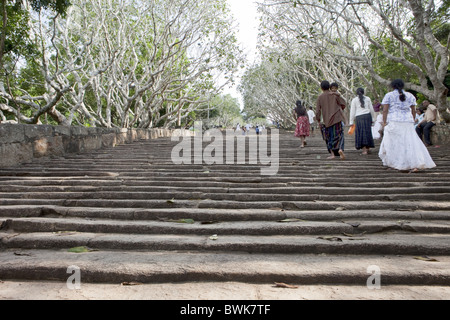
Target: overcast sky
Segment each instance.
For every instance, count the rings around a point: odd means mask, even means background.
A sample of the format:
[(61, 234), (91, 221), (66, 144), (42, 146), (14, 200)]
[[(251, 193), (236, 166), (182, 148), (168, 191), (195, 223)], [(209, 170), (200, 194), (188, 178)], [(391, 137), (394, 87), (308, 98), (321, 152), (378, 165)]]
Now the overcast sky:
[(246, 51), (248, 50), (251, 55), (249, 58), (253, 60), (256, 49), (257, 38), (258, 30), (257, 6), (254, 0), (227, 0), (231, 7), (232, 12), (239, 25), (238, 39), (245, 47)]
[[(254, 0), (227, 0), (230, 5), (233, 15), (237, 21), (239, 27), (237, 36), (241, 46), (248, 56), (248, 62), (252, 63), (255, 59), (257, 39), (258, 29), (257, 6)], [(226, 88), (224, 94), (230, 93), (233, 97), (241, 99), (236, 87), (231, 89)]]

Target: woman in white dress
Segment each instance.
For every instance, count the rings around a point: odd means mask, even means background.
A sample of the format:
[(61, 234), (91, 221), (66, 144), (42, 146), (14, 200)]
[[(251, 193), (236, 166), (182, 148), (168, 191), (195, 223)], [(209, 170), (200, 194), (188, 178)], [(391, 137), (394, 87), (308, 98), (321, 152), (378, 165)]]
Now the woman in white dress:
[(384, 166), (390, 167), (399, 170), (408, 170), (413, 173), (421, 169), (427, 169), (437, 167), (424, 144), (415, 132), (414, 127), (415, 117), (416, 99), (411, 93), (403, 91), (404, 83), (400, 78), (392, 82), (391, 86), (394, 90), (388, 93), (384, 98), (382, 103), (383, 111), (383, 120), (384, 134), (382, 142), (380, 146), (379, 154)]

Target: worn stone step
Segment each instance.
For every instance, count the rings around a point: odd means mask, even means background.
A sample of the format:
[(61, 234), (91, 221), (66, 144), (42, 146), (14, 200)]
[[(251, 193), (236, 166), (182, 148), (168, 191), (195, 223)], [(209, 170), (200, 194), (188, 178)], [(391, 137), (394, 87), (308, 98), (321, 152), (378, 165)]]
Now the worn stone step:
[[(422, 197), (420, 191), (416, 193), (407, 193), (404, 191), (401, 193), (387, 193), (386, 190), (379, 190), (384, 193), (376, 194), (367, 194), (363, 191), (362, 194), (339, 194), (331, 192), (329, 193), (324, 189), (322, 194), (291, 194), (271, 192), (272, 193), (234, 193), (230, 192), (222, 193), (218, 192), (214, 193), (209, 193), (200, 191), (196, 192), (183, 192), (179, 190), (168, 190), (161, 192), (147, 192), (137, 191), (131, 192), (126, 190), (120, 191), (70, 192), (72, 191), (45, 193), (47, 192), (16, 192), (0, 193), (0, 198), (7, 199), (41, 199), (45, 197), (49, 200), (63, 199), (69, 201), (74, 199), (103, 200), (119, 201), (124, 200), (130, 201), (137, 200), (167, 200), (169, 205), (179, 200), (199, 200), (249, 202), (288, 201), (384, 201), (395, 201), (414, 200)], [(450, 193), (427, 194), (428, 201), (444, 201), (450, 198)]]
[[(200, 184), (189, 187), (189, 192), (187, 192), (185, 186), (171, 185), (173, 186), (158, 186), (154, 185), (136, 186), (133, 184), (110, 186), (106, 186), (102, 185), (92, 186), (86, 183), (84, 186), (59, 186), (37, 185), (33, 186), (9, 185), (0, 185), (0, 197), (18, 198), (21, 194), (25, 198), (35, 197), (40, 198), (42, 193), (46, 193), (51, 192), (53, 197), (57, 198), (62, 194), (66, 194), (68, 198), (73, 197), (79, 198), (82, 193), (95, 192), (95, 194), (89, 194), (97, 198), (102, 197), (113, 197), (118, 199), (122, 198), (120, 193), (131, 193), (139, 197), (147, 195), (151, 198), (160, 194), (164, 194), (175, 192), (183, 198), (190, 197), (182, 195), (190, 193), (195, 194), (202, 193), (206, 195), (213, 193), (217, 193), (219, 197), (228, 194), (237, 196), (236, 201), (239, 195), (245, 195), (257, 193), (262, 196), (273, 195), (288, 195), (292, 196), (305, 195), (316, 195), (317, 198), (320, 195), (388, 195), (408, 194), (413, 196), (419, 194), (426, 194), (428, 199), (434, 194), (442, 194), (446, 195), (450, 193), (450, 186), (431, 186), (426, 188), (413, 186), (405, 188), (391, 186), (388, 191), (385, 187), (361, 187), (356, 188), (347, 186), (341, 187), (335, 187), (326, 185), (319, 187), (300, 186), (280, 187), (264, 187), (260, 186), (251, 188), (247, 186), (245, 187), (229, 186), (225, 187), (211, 186), (206, 187)], [(106, 191), (109, 195), (105, 196)]]
[(10, 217), (14, 218), (33, 217), (62, 217), (108, 219), (133, 220), (188, 219), (200, 221), (275, 221), (287, 219), (298, 219), (312, 221), (340, 221), (350, 219), (357, 221), (361, 219), (392, 221), (425, 220), (443, 220), (450, 221), (450, 211), (446, 210), (438, 211), (425, 211), (408, 209), (364, 210), (325, 210), (307, 211), (274, 209), (213, 209), (207, 208), (203, 209), (195, 208), (146, 209), (124, 208), (72, 207), (68, 207), (45, 205), (36, 206), (32, 205), (12, 205), (10, 206), (0, 206), (0, 217)]
[(450, 212), (446, 210), (438, 211), (427, 211), (415, 210), (411, 208), (404, 208), (380, 210), (379, 209), (371, 210), (335, 210), (344, 208), (342, 206), (332, 210), (319, 210), (313, 211), (301, 210), (285, 210), (277, 208), (261, 209), (226, 209), (194, 208), (159, 208), (155, 209), (123, 208), (73, 207), (67, 207), (47, 205), (36, 206), (32, 205), (15, 205), (10, 206), (0, 206), (0, 216), (7, 217), (77, 217), (111, 219), (146, 220), (165, 219), (178, 219), (189, 218), (197, 220), (214, 221), (255, 221), (259, 220), (272, 221), (287, 219), (291, 218), (314, 221), (331, 221), (343, 219), (420, 220), (450, 220)]
[[(262, 166), (255, 168), (249, 168), (244, 170), (230, 169), (226, 171), (221, 171), (214, 168), (196, 170), (188, 168), (178, 170), (131, 170), (123, 171), (112, 168), (105, 168), (105, 171), (93, 170), (89, 171), (85, 170), (47, 170), (43, 171), (35, 170), (28, 170), (0, 172), (0, 176), (5, 177), (34, 177), (57, 178), (80, 177), (142, 177), (151, 178), (158, 176), (181, 178), (191, 179), (216, 177), (217, 178), (227, 178), (232, 177), (239, 178), (243, 181), (246, 178), (250, 178), (260, 174)], [(366, 173), (367, 169), (359, 171), (355, 170), (338, 170), (340, 169), (326, 170), (318, 169), (311, 171), (302, 171), (294, 168), (290, 170), (283, 170), (282, 168), (277, 171), (279, 175), (271, 180), (294, 179), (304, 174), (305, 178), (325, 175), (329, 178), (352, 180), (348, 177)], [(442, 172), (435, 170), (434, 173), (440, 176), (428, 174), (420, 177), (428, 176), (440, 180), (448, 179), (450, 176), (448, 168), (441, 168)], [(378, 180), (379, 181), (387, 180), (393, 175), (389, 172), (383, 171), (376, 176), (371, 176), (370, 181)], [(410, 174), (410, 180), (417, 180), (419, 178), (419, 174)], [(404, 173), (399, 177), (401, 181), (408, 174)]]
[(167, 218), (154, 221), (132, 221), (108, 219), (98, 219), (86, 218), (82, 219), (66, 218), (6, 218), (0, 218), (0, 229), (4, 232), (15, 232), (19, 233), (30, 232), (63, 232), (111, 233), (134, 234), (182, 234), (205, 235), (217, 234), (224, 235), (308, 235), (312, 234), (321, 235), (334, 234), (360, 236), (366, 234), (400, 231), (421, 234), (430, 233), (450, 234), (450, 220), (432, 220), (409, 221), (401, 220), (377, 221), (361, 218), (354, 220), (316, 221), (302, 220), (288, 221), (284, 219), (277, 221), (261, 221), (256, 220), (248, 221), (193, 220), (192, 218), (181, 218), (177, 219)]
[(37, 233), (14, 233), (0, 232), (0, 242), (3, 249), (11, 248), (32, 249), (68, 249), (74, 247), (84, 246), (100, 250), (141, 250), (154, 251), (158, 250), (207, 251), (215, 251), (261, 253), (341, 254), (364, 255), (370, 254), (403, 255), (450, 255), (450, 235), (432, 234), (420, 235), (400, 232), (367, 234), (361, 237), (347, 238), (331, 234), (330, 237), (338, 237), (342, 241), (333, 241), (322, 239), (316, 235), (278, 235), (268, 236), (246, 235), (218, 235), (217, 240), (211, 240), (209, 235), (179, 235), (175, 234), (161, 235), (86, 233), (79, 232), (62, 234), (41, 232)]
[(123, 200), (83, 199), (0, 199), (0, 206), (15, 205), (32, 205), (39, 206), (46, 205), (76, 207), (88, 207), (111, 208), (117, 207), (128, 208), (193, 208), (216, 209), (267, 209), (302, 210), (360, 210), (365, 209), (370, 210), (375, 207), (379, 209), (385, 209), (389, 210), (393, 209), (400, 210), (450, 210), (450, 203), (446, 201), (397, 201), (393, 207), (393, 201), (306, 201), (302, 202), (298, 201), (255, 201), (251, 202), (247, 201), (230, 201), (222, 200), (218, 201), (208, 200), (139, 200)]
[(301, 254), (281, 255), (283, 254), (204, 252), (184, 252), (160, 251), (156, 252), (104, 251), (97, 251), (78, 254), (63, 250), (7, 249), (0, 252), (0, 278), (4, 280), (14, 279), (35, 280), (51, 280), (66, 284), (74, 269), (67, 270), (72, 266), (78, 267), (81, 283), (110, 283), (119, 284), (124, 282), (135, 283), (149, 283), (224, 282), (268, 283), (281, 282), (297, 285), (324, 284), (355, 285), (365, 287), (372, 282), (369, 279), (375, 271), (379, 273), (381, 286), (392, 285), (437, 285), (446, 286), (450, 285), (450, 258), (443, 256), (437, 256), (434, 262), (423, 261), (406, 254), (389, 256), (377, 255), (348, 255), (326, 254), (319, 255)]
[[(392, 201), (310, 201), (306, 202), (294, 201), (233, 201), (219, 200), (221, 201), (207, 200), (128, 200), (81, 199), (0, 199), (0, 206), (13, 205), (37, 205), (35, 206), (47, 205), (77, 207), (90, 207), (111, 208), (115, 207), (130, 208), (189, 208), (220, 209), (269, 209), (300, 210), (336, 210), (340, 208), (344, 210), (354, 210), (371, 209), (375, 206), (379, 209), (387, 209), (389, 210), (393, 208)], [(400, 210), (450, 210), (450, 204), (446, 201), (436, 202), (438, 201), (397, 201), (395, 204), (395, 209)]]
[(3, 190), (13, 190), (11, 188), (41, 187), (45, 188), (53, 186), (64, 187), (70, 186), (84, 188), (133, 187), (137, 188), (142, 187), (146, 188), (161, 187), (185, 187), (194, 188), (199, 187), (208, 188), (248, 188), (253, 185), (257, 188), (296, 188), (315, 188), (322, 189), (322, 187), (333, 188), (355, 188), (352, 186), (357, 184), (359, 190), (364, 190), (367, 188), (422, 188), (422, 192), (426, 193), (431, 189), (438, 187), (448, 188), (448, 180), (436, 181), (430, 182), (404, 179), (395, 181), (375, 179), (351, 179), (331, 181), (328, 179), (319, 177), (315, 178), (279, 179), (270, 181), (259, 178), (252, 178), (251, 180), (239, 179), (219, 179), (214, 177), (203, 179), (198, 178), (194, 180), (190, 179), (182, 178), (177, 179), (168, 177), (161, 178), (155, 177), (150, 179), (137, 177), (133, 179), (117, 177), (110, 179), (99, 179), (74, 177), (57, 179), (16, 177), (15, 179), (0, 179), (0, 187)]

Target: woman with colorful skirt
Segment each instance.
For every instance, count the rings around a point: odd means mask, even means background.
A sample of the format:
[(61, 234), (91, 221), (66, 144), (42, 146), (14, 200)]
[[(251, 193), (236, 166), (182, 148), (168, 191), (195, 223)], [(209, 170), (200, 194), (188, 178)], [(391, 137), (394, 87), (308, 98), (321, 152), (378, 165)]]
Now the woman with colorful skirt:
[(295, 137), (299, 137), (301, 141), (301, 146), (299, 147), (303, 148), (307, 145), (306, 138), (310, 136), (310, 125), (309, 118), (307, 112), (306, 107), (302, 105), (301, 101), (298, 100), (296, 103), (296, 107), (294, 110), (294, 117), (296, 121)]

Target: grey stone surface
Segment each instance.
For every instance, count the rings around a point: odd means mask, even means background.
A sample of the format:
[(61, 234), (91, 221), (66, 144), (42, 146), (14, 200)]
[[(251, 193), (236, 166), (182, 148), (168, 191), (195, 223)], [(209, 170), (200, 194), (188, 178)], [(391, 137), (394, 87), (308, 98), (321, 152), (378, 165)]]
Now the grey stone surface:
[[(170, 156), (175, 143), (166, 138), (122, 144), (81, 154), (68, 154), (51, 160), (43, 158), (14, 168), (0, 169), (0, 279), (7, 280), (65, 281), (67, 267), (74, 264), (80, 266), (84, 283), (120, 283), (124, 281), (134, 281), (150, 284), (214, 283), (269, 284), (283, 282), (307, 286), (364, 286), (369, 276), (367, 268), (372, 265), (380, 267), (383, 286), (450, 286), (450, 176), (449, 145), (429, 149), (438, 167), (413, 174), (383, 168), (375, 149), (371, 155), (363, 156), (348, 146), (346, 160), (329, 160), (321, 137), (308, 138), (308, 148), (300, 149), (292, 133), (285, 133), (280, 138), (280, 169), (276, 176), (261, 176), (260, 165), (173, 165)], [(85, 246), (91, 251), (77, 254), (68, 252), (69, 248)], [(147, 133), (156, 136), (166, 136), (166, 130), (154, 130)]]
[[(131, 143), (140, 140), (156, 139), (160, 137), (167, 137), (179, 130), (143, 129), (117, 129), (74, 127), (42, 125), (0, 124), (0, 167), (9, 167), (19, 165), (37, 158), (60, 156), (73, 153), (83, 153), (97, 150), (102, 148), (111, 147), (121, 144)], [(30, 153), (30, 143), (32, 146), (32, 152)], [(164, 132), (164, 134), (156, 134), (159, 132)]]

